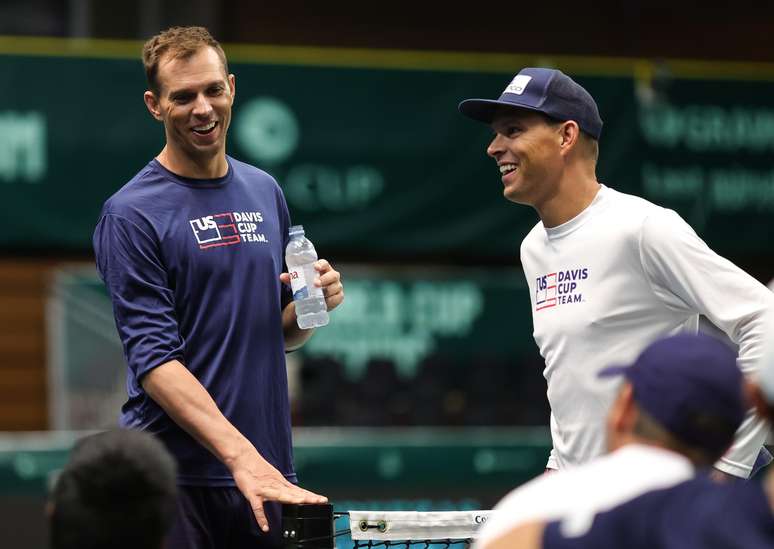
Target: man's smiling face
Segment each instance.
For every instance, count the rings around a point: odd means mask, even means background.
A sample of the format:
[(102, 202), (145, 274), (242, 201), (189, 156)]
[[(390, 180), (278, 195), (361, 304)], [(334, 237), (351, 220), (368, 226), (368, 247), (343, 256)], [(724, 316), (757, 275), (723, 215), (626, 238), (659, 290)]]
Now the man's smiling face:
[(160, 61), (158, 70), (159, 96), (156, 102), (158, 117), (164, 123), (168, 146), (195, 162), (225, 153), (226, 134), (230, 123), (235, 88), (233, 75), (228, 75), (216, 51), (210, 47), (203, 47), (189, 57), (165, 57)]

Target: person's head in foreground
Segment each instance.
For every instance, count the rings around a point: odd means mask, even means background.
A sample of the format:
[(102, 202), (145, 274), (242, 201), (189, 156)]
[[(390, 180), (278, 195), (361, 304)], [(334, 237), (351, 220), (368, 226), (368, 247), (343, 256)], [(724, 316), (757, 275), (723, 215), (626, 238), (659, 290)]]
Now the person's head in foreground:
[(77, 442), (65, 467), (56, 481), (49, 503), (51, 545), (52, 549), (157, 549), (162, 547), (164, 536), (173, 523), (176, 500), (176, 466), (172, 457), (161, 442), (144, 432), (125, 430), (113, 430), (89, 436)]
[(603, 124), (595, 101), (585, 89), (559, 70), (544, 68), (524, 68), (512, 79), (498, 99), (468, 99), (461, 102), (458, 108), (463, 115), (491, 126), (495, 134), (486, 152), (497, 162), (504, 187), (504, 196), (511, 201), (536, 207), (542, 218), (549, 204), (559, 196), (584, 192), (596, 187), (595, 169), (598, 156), (598, 144)]
[[(573, 527), (572, 521), (536, 522), (523, 524), (488, 545), (485, 549), (609, 549), (625, 547), (631, 549), (766, 549), (774, 547), (774, 470), (770, 467), (759, 478), (733, 483), (718, 483), (703, 475), (672, 487), (647, 493), (608, 511), (597, 514), (591, 524), (580, 530)], [(746, 386), (759, 416), (770, 421), (774, 419), (774, 316), (769, 324), (767, 346), (762, 355), (758, 375)]]
[(744, 378), (736, 363), (736, 354), (724, 343), (708, 335), (679, 334), (660, 339), (646, 347), (631, 365), (609, 367), (599, 372), (600, 377), (623, 376), (624, 383), (607, 417), (607, 442), (609, 452), (629, 443), (636, 442), (658, 445), (686, 456), (698, 467), (708, 467), (715, 463), (731, 445), (736, 431), (743, 421), (748, 407), (744, 392)]

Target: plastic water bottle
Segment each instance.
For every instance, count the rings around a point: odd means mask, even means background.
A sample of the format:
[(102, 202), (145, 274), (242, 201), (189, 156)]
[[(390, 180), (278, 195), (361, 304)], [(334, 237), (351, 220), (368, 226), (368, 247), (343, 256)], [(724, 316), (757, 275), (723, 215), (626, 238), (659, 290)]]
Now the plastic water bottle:
[(314, 285), (314, 279), (318, 275), (313, 265), (317, 258), (317, 254), (313, 245), (305, 236), (303, 226), (297, 225), (289, 228), (290, 240), (286, 248), (286, 262), (291, 281), (291, 285), (294, 299), (298, 326), (302, 329), (307, 329), (324, 326), (329, 323), (329, 317), (322, 289)]

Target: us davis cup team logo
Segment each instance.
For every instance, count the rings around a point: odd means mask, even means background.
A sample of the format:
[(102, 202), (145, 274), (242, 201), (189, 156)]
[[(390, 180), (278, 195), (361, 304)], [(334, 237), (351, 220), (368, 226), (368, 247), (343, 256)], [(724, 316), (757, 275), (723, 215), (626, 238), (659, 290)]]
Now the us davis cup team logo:
[(197, 244), (201, 250), (247, 243), (267, 243), (268, 241), (264, 234), (257, 231), (263, 220), (262, 214), (258, 212), (227, 212), (204, 216), (200, 218), (188, 220)]
[(202, 218), (189, 221), (195, 237), (199, 245), (200, 249), (238, 244), (241, 241), (236, 229), (233, 218), (233, 216), (229, 213), (206, 216)]
[(589, 268), (583, 267), (574, 269), (562, 270), (536, 277), (535, 294), (535, 312), (557, 306), (583, 302), (582, 285), (588, 279)]

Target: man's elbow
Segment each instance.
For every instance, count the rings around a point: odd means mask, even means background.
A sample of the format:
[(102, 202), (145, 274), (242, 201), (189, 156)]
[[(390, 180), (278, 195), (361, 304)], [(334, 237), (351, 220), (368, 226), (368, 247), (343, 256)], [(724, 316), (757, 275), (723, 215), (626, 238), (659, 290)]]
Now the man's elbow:
[(165, 362), (148, 370), (140, 375), (139, 382), (144, 391), (153, 399), (158, 387), (164, 384), (164, 380), (171, 374), (173, 374), (175, 369), (179, 366), (183, 366), (177, 359)]

